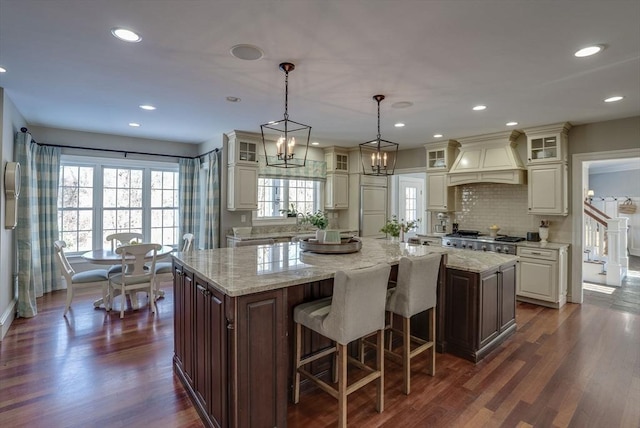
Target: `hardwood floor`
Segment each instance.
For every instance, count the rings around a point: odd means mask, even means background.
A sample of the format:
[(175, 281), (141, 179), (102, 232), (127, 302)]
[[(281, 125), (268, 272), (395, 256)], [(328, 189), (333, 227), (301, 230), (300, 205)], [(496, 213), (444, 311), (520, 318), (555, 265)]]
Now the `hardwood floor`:
[[(385, 360), (385, 411), (379, 414), (375, 412), (375, 388), (372, 384), (349, 396), (349, 427), (449, 427), (454, 426), (553, 427), (640, 427), (640, 315), (588, 302), (582, 305), (568, 304), (558, 311), (529, 304), (519, 304), (517, 310), (518, 332), (477, 365), (447, 354), (438, 354), (436, 377), (427, 376), (428, 360), (417, 357), (413, 367), (411, 396), (403, 396), (401, 366)], [(36, 318), (16, 320), (0, 346), (0, 427), (133, 427), (144, 426), (169, 427), (201, 427), (199, 417), (172, 370), (173, 326), (171, 286), (166, 284), (166, 297), (158, 302), (158, 313), (155, 317), (145, 308), (127, 312), (121, 321), (118, 312), (108, 314), (90, 304), (97, 295), (82, 295), (75, 298), (68, 319), (62, 317), (65, 292), (54, 292), (38, 300), (39, 314)], [(337, 401), (318, 389), (303, 390), (299, 405), (289, 405), (288, 427), (333, 427), (337, 421)], [(630, 278), (635, 285), (640, 286), (640, 278)]]

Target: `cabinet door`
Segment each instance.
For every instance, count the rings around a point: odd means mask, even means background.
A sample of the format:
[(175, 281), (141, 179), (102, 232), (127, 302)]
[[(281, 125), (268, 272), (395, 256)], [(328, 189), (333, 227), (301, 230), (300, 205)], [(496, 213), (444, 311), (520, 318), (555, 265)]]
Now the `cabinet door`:
[(183, 320), (181, 334), (182, 332), (184, 347), (183, 370), (186, 377), (192, 386), (194, 382), (194, 368), (193, 329), (194, 313), (193, 311), (195, 295), (195, 287), (193, 274), (185, 269), (183, 269), (182, 282), (183, 289), (182, 296), (182, 300)]
[(449, 203), (449, 190), (447, 185), (446, 174), (427, 174), (427, 210), (434, 210), (447, 211)]
[(235, 413), (239, 419), (231, 425), (242, 427), (258, 426), (271, 427), (285, 427), (287, 418), (287, 376), (288, 362), (286, 321), (287, 317), (285, 290), (273, 291), (242, 296), (235, 299), (236, 314), (234, 323), (229, 326), (235, 336), (235, 347), (232, 342), (229, 345), (235, 360), (229, 372), (235, 374), (237, 401), (231, 406), (237, 406)]
[(518, 270), (517, 295), (537, 299), (553, 302), (557, 302), (557, 270), (558, 272), (557, 262), (552, 261), (521, 257), (518, 266)]
[(508, 327), (515, 323), (516, 283), (516, 264), (512, 265), (501, 267), (500, 274), (500, 289), (501, 293), (500, 306), (500, 332), (504, 331)]
[(562, 164), (548, 164), (546, 165), (540, 165), (530, 166), (528, 170), (529, 179), (528, 190), (529, 214), (547, 214), (568, 215), (568, 200), (567, 195), (568, 187), (566, 165)]
[(478, 313), (477, 302), (478, 275), (474, 273), (452, 269), (446, 269), (446, 290), (445, 297), (446, 301), (445, 308), (445, 337), (447, 345), (457, 349), (466, 354), (471, 355), (476, 348), (477, 344), (476, 340), (477, 318)]
[(325, 208), (330, 209), (344, 209), (348, 208), (348, 182), (349, 176), (344, 174), (327, 174), (325, 197)]
[(258, 173), (257, 168), (248, 166), (236, 166), (228, 168), (228, 179), (227, 206), (229, 210), (256, 210), (258, 206), (257, 191)]
[(185, 314), (184, 304), (185, 296), (183, 272), (182, 266), (173, 263), (174, 290), (174, 353), (177, 364), (183, 367), (183, 363), (185, 354), (185, 348), (184, 325), (187, 321)]
[(481, 348), (491, 341), (499, 334), (500, 330), (499, 310), (501, 289), (500, 288), (500, 272), (494, 271), (483, 275), (480, 280), (480, 295), (479, 332), (479, 348)]
[(197, 276), (194, 278), (196, 290), (194, 304), (194, 333), (193, 342), (195, 365), (194, 372), (195, 376), (194, 381), (194, 390), (196, 394), (196, 398), (201, 402), (203, 407), (206, 409), (211, 402), (211, 393), (209, 381), (210, 374), (209, 365), (209, 347), (208, 332), (211, 327), (210, 322), (210, 314), (207, 293), (207, 283)]

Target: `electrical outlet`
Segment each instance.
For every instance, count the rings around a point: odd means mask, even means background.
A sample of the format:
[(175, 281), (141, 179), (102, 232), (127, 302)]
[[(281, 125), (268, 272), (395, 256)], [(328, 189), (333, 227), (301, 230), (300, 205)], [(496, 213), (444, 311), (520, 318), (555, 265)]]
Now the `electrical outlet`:
[(241, 215), (241, 223), (245, 223), (246, 221), (246, 215)]

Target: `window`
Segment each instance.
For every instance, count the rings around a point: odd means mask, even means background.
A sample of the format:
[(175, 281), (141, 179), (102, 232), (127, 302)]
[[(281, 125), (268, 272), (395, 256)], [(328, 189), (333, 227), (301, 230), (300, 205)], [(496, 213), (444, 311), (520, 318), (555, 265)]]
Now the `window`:
[(175, 245), (178, 241), (178, 165), (155, 162), (133, 161), (118, 159), (116, 167), (114, 160), (71, 156), (62, 156), (61, 164), (58, 205), (58, 219), (60, 238), (66, 242), (69, 253), (88, 251), (95, 248), (107, 248), (109, 244), (106, 240), (107, 235), (118, 232), (140, 232), (151, 241), (167, 245)]
[(310, 212), (315, 212), (321, 209), (320, 192), (320, 182), (311, 180), (260, 178), (258, 180), (258, 208), (256, 218), (282, 218), (286, 217), (286, 212), (281, 212), (290, 209), (293, 204), (297, 211), (305, 213)]

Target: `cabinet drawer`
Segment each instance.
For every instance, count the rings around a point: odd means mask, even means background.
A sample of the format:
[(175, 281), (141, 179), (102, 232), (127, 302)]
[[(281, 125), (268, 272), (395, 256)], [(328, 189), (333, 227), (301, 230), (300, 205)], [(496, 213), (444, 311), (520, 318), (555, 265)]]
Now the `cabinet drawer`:
[(555, 250), (543, 249), (520, 247), (518, 247), (517, 251), (517, 255), (524, 257), (535, 258), (540, 259), (551, 260), (555, 261), (558, 257), (558, 252)]

